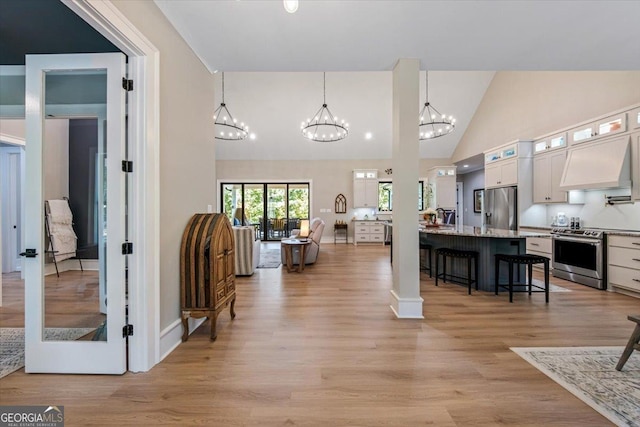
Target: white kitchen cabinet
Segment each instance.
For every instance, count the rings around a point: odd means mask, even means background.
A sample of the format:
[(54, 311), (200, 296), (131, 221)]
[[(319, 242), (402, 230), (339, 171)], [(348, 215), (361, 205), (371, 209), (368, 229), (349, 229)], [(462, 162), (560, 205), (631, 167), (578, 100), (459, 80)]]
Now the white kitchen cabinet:
[(485, 164), (517, 157), (518, 155), (518, 142), (499, 147), (489, 152), (485, 152)]
[(373, 221), (354, 221), (354, 245), (361, 243), (372, 243), (385, 244), (384, 233), (385, 225), (381, 223)]
[(519, 177), (525, 178), (530, 184), (531, 180), (531, 161), (533, 146), (531, 141), (516, 141), (497, 147), (484, 153), (485, 157), (485, 188), (512, 186), (519, 185)]
[(608, 262), (608, 287), (613, 290), (620, 289), (626, 291), (630, 291), (640, 296), (640, 236), (629, 236), (609, 235), (608, 240), (607, 256)]
[(560, 183), (566, 159), (566, 150), (559, 150), (537, 155), (533, 159), (533, 203), (567, 203), (567, 191), (560, 190)]
[(541, 138), (534, 141), (534, 154), (539, 154), (553, 150), (561, 149), (566, 148), (567, 144), (567, 132), (562, 132), (562, 133), (551, 135), (547, 137)]
[(353, 177), (354, 192), (353, 195), (353, 204), (354, 208), (367, 208), (378, 209), (378, 183), (377, 170), (354, 170)]
[(629, 129), (632, 130), (636, 129), (640, 129), (640, 108), (636, 108), (629, 113)]
[(456, 184), (456, 166), (448, 166), (444, 167), (434, 167), (429, 170), (428, 179), (428, 183), (431, 187), (433, 197), (430, 201), (428, 207), (434, 208), (452, 209), (456, 209), (456, 203), (457, 199), (456, 194), (457, 189)]
[[(547, 237), (526, 237), (526, 253), (529, 254), (537, 255), (546, 257), (550, 259), (549, 265), (551, 269), (552, 264), (553, 254), (552, 256), (553, 248), (552, 239), (550, 235)], [(533, 268), (542, 269), (545, 267), (541, 264), (536, 264)]]
[(582, 125), (569, 130), (569, 143), (572, 145), (589, 141), (602, 137), (614, 135), (620, 133), (626, 132), (627, 128), (626, 117), (626, 112), (624, 112)]
[(504, 160), (485, 166), (485, 188), (499, 187), (517, 185), (518, 183), (518, 163), (516, 159)]
[(640, 131), (631, 134), (631, 146), (632, 166), (632, 198), (636, 200), (640, 200)]

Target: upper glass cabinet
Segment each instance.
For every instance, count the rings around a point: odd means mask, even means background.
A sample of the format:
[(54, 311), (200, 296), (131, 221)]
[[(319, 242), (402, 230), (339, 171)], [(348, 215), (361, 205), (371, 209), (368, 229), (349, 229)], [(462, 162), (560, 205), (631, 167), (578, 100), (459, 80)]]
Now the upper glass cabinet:
[(534, 142), (534, 152), (537, 153), (545, 152), (551, 150), (560, 149), (566, 147), (567, 143), (566, 132), (554, 135), (544, 138), (538, 140)]
[(626, 113), (623, 113), (612, 116), (590, 123), (577, 127), (569, 131), (570, 144), (575, 144), (584, 142), (599, 138), (624, 132), (627, 130), (626, 123)]
[(632, 110), (629, 117), (630, 129), (640, 129), (640, 108), (635, 108), (637, 109)]
[(485, 153), (485, 164), (497, 161), (514, 157), (518, 156), (517, 144), (513, 144), (515, 145), (511, 145), (504, 147), (500, 148), (495, 151)]

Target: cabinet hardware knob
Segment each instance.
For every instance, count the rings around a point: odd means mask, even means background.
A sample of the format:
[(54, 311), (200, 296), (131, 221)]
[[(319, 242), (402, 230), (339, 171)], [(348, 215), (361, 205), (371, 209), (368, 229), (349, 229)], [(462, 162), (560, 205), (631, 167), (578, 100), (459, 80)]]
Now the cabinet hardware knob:
[(531, 243), (532, 246), (539, 246), (539, 244), (535, 243)]
[(640, 282), (640, 279), (634, 279), (636, 278), (632, 279), (633, 281)]
[(639, 245), (640, 247), (640, 242), (632, 242), (633, 245)]
[(634, 261), (640, 262), (640, 259), (636, 258), (632, 258), (633, 262)]

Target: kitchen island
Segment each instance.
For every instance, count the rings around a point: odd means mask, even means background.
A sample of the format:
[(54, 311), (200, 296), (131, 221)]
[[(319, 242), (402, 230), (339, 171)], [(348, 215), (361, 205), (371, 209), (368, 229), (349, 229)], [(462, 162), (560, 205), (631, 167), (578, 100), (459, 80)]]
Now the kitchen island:
[[(524, 232), (468, 226), (442, 227), (420, 227), (420, 242), (431, 244), (434, 250), (441, 247), (475, 251), (479, 252), (478, 273), (478, 280), (479, 290), (494, 292), (495, 262), (494, 254), (526, 254), (526, 237), (551, 237), (545, 232)], [(457, 259), (448, 263), (448, 272), (459, 273), (466, 272), (466, 260)], [(502, 266), (500, 282), (505, 284), (508, 280), (508, 270)], [(520, 272), (521, 278), (525, 277), (523, 265)], [(435, 257), (432, 263), (435, 269)]]

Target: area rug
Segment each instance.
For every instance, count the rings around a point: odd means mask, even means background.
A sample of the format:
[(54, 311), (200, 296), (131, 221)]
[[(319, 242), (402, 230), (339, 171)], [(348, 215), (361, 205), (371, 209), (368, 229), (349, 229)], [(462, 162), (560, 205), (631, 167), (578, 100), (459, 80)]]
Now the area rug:
[(280, 249), (267, 249), (261, 251), (259, 264), (256, 268), (277, 268), (281, 265), (281, 260)]
[[(15, 371), (23, 367), (25, 362), (25, 345), (24, 328), (0, 328), (0, 379)], [(46, 340), (57, 341), (68, 341), (75, 340), (95, 330), (95, 328), (45, 328), (44, 334)]]
[(514, 352), (615, 424), (619, 426), (640, 426), (640, 353), (634, 351), (621, 372), (614, 370), (623, 351), (624, 347), (562, 347), (560, 348), (510, 348)]
[[(550, 283), (549, 286), (549, 292), (572, 292), (572, 290), (565, 288), (561, 286)], [(533, 279), (532, 282), (534, 285), (543, 287), (544, 289), (544, 281), (542, 280), (537, 279)]]

